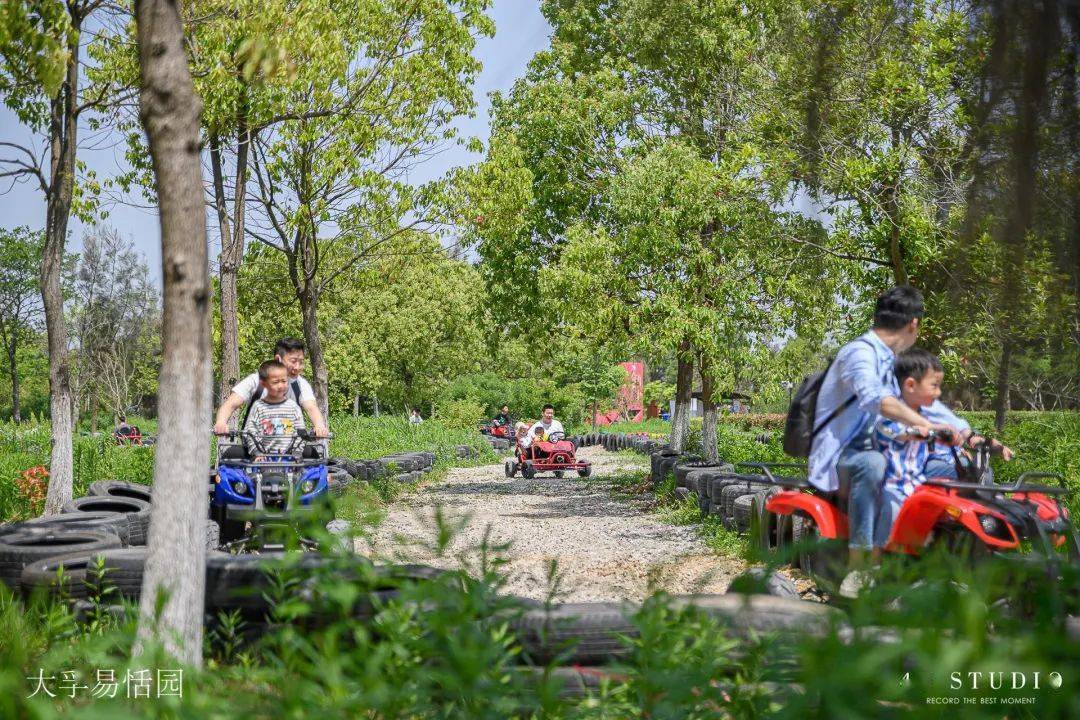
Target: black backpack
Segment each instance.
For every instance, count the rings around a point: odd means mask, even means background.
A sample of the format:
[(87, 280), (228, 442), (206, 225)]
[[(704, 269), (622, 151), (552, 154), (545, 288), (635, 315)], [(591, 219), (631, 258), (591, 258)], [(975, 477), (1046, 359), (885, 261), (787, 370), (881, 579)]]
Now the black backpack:
[(784, 452), (790, 456), (805, 458), (809, 457), (814, 439), (818, 433), (856, 400), (857, 396), (853, 395), (840, 405), (826, 419), (816, 426), (816, 407), (820, 389), (829, 370), (835, 361), (834, 355), (824, 370), (806, 377), (793, 395), (786, 419), (783, 443)]

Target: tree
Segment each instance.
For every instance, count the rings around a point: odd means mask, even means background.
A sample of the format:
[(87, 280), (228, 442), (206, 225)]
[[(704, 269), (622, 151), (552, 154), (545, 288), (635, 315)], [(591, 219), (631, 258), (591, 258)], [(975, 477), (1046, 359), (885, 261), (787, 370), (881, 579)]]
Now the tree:
[(435, 239), (422, 234), (410, 234), (386, 245), (360, 269), (346, 276), (338, 291), (327, 299), (321, 325), (327, 341), (327, 364), (334, 369), (335, 385), (343, 390), (343, 399), (352, 400), (358, 395), (378, 397), (382, 406), (406, 409), (430, 406), (444, 383), (453, 376), (480, 369), (484, 349), (478, 318), (478, 272), (465, 262), (451, 259)]
[(101, 224), (84, 235), (82, 252), (72, 280), (72, 318), (76, 336), (78, 364), (73, 390), (78, 407), (85, 400), (91, 416), (91, 431), (96, 431), (100, 400), (104, 394), (112, 414), (122, 414), (130, 403), (132, 386), (139, 374), (146, 376), (153, 372), (152, 358), (158, 346), (159, 317), (157, 292), (149, 276), (149, 270), (130, 240), (126, 240), (114, 229)]
[(179, 9), (172, 0), (136, 0), (136, 21), (141, 83), (140, 114), (149, 143), (159, 205), (162, 243), (163, 287), (162, 362), (159, 380), (159, 428), (154, 471), (154, 496), (168, 500), (153, 504), (141, 598), (138, 651), (154, 638), (173, 655), (192, 666), (201, 667), (206, 549), (204, 539), (207, 505), (205, 478), (211, 416), (211, 352), (209, 338), (210, 283), (209, 279), (199, 135), (201, 105), (190, 76)]
[(348, 41), (348, 60), (321, 84), (295, 89), (289, 104), (307, 109), (303, 114), (261, 134), (253, 147), (252, 165), (258, 206), (247, 226), (248, 235), (285, 256), (289, 282), (301, 308), (304, 336), (313, 372), (313, 384), (321, 409), (327, 406), (328, 372), (319, 324), (320, 301), (345, 272), (377, 254), (382, 247), (414, 229), (430, 227), (439, 219), (435, 201), (441, 190), (438, 184), (418, 189), (409, 184), (408, 173), (433, 150), (456, 134), (450, 121), (472, 108), (471, 81), (480, 66), (471, 54), (475, 34), (492, 32), (483, 0), (447, 0), (419, 3), (408, 0), (381, 0), (348, 16), (358, 21)]
[(41, 307), (37, 301), (39, 296), (37, 272), (43, 248), (42, 235), (24, 226), (8, 230), (0, 230), (0, 337), (7, 357), (11, 383), (12, 417), (16, 423), (21, 422), (20, 379), (17, 359), (19, 347), (33, 329), (33, 325), (40, 315)]
[(18, 0), (4, 4), (5, 31), (0, 34), (0, 95), (9, 109), (42, 140), (47, 150), (48, 166), (33, 146), (9, 141), (0, 142), (0, 176), (36, 183), (47, 201), (40, 283), (48, 341), (52, 435), (49, 488), (43, 513), (54, 514), (73, 496), (72, 421), (72, 403), (67, 331), (65, 326), (61, 277), (69, 218), (74, 210), (88, 220), (92, 207), (96, 181), (90, 175), (78, 194), (76, 190), (78, 127), (82, 113), (99, 109), (112, 101), (111, 87), (89, 96), (80, 93), (80, 55), (84, 22), (106, 8), (103, 0)]

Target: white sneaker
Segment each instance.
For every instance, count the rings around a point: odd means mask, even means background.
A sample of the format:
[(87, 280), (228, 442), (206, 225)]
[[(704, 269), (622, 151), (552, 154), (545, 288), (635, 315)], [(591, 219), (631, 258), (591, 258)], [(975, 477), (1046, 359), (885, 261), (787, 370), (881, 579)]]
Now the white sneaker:
[(853, 599), (857, 597), (861, 591), (874, 585), (874, 580), (872, 574), (866, 570), (852, 570), (843, 580), (838, 591), (839, 596), (846, 598)]

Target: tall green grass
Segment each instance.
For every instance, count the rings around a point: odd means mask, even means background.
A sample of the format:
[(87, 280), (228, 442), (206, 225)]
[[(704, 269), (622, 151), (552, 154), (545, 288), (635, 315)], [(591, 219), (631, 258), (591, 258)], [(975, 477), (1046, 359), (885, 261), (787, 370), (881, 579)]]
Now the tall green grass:
[[(330, 419), (334, 437), (329, 448), (332, 455), (354, 458), (374, 458), (392, 453), (410, 451), (430, 451), (436, 454), (436, 469), (442, 469), (459, 464), (496, 461), (497, 457), (476, 430), (450, 430), (434, 419), (413, 426), (402, 418), (384, 416), (380, 418), (336, 416)], [(41, 511), (41, 502), (33, 503), (19, 490), (15, 482), (27, 468), (50, 465), (51, 428), (47, 421), (36, 420), (17, 424), (10, 422), (0, 424), (0, 521), (12, 521), (37, 516)], [(117, 446), (108, 430), (95, 437), (83, 434), (75, 435), (73, 454), (74, 466), (74, 493), (76, 497), (83, 495), (91, 483), (99, 480), (118, 479), (148, 484), (153, 482), (154, 447)], [(478, 452), (475, 459), (458, 459), (456, 450), (459, 445), (467, 445)], [(153, 428), (156, 424), (139, 418), (131, 421), (143, 428)], [(213, 460), (208, 457), (208, 468)]]

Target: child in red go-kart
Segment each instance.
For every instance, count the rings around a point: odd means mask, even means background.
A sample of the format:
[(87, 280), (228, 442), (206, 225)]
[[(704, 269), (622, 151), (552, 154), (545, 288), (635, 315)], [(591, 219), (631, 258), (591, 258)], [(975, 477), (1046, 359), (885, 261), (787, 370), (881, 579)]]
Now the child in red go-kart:
[(541, 419), (525, 432), (519, 430), (515, 458), (507, 461), (505, 469), (507, 477), (512, 477), (520, 469), (523, 477), (530, 479), (539, 473), (552, 471), (556, 477), (562, 477), (564, 471), (568, 470), (577, 471), (580, 476), (587, 477), (591, 472), (591, 465), (585, 461), (579, 461), (576, 457), (577, 447), (569, 440), (565, 439), (565, 431), (560, 421), (554, 419), (554, 407), (549, 404), (544, 406)]
[[(874, 526), (874, 546), (880, 548), (903, 549), (893, 531), (906, 501), (928, 480), (927, 472), (949, 479), (956, 479), (956, 471), (946, 472), (940, 462), (933, 462), (937, 443), (946, 447), (951, 439), (941, 432), (930, 438), (893, 420), (882, 418), (875, 424), (874, 443), (886, 460), (879, 514)], [(913, 348), (897, 356), (894, 370), (904, 403), (919, 413), (938, 404), (943, 377), (943, 367), (935, 356), (920, 348)], [(962, 428), (959, 432), (964, 443), (975, 445), (986, 441)], [(1012, 450), (995, 441), (990, 441), (994, 450), (1001, 453), (1005, 460), (1012, 459)], [(947, 452), (954, 453), (950, 446)]]

